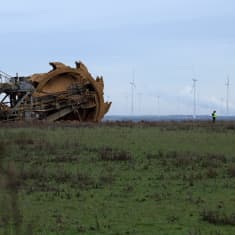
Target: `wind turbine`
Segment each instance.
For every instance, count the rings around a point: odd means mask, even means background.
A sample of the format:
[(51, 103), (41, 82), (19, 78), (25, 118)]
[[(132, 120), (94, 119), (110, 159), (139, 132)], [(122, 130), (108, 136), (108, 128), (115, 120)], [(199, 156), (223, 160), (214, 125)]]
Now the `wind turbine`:
[(159, 99), (160, 101), (160, 96), (155, 94), (153, 95), (154, 99), (154, 102), (156, 102), (157, 111), (157, 115), (159, 115), (160, 110), (160, 106), (159, 103), (160, 105)]
[(157, 95), (157, 103), (158, 115), (160, 115), (160, 97), (161, 96)]
[(196, 119), (196, 82), (199, 80), (195, 79), (192, 79), (193, 83), (193, 88), (192, 86), (193, 92), (193, 119)]
[(133, 69), (133, 78), (131, 82), (130, 81), (131, 89), (131, 114), (135, 113), (134, 112), (134, 90), (136, 87), (134, 79), (135, 81), (135, 72)]
[(228, 116), (229, 112), (229, 88), (230, 84), (229, 77), (228, 75), (227, 80), (225, 86), (226, 84), (226, 113)]

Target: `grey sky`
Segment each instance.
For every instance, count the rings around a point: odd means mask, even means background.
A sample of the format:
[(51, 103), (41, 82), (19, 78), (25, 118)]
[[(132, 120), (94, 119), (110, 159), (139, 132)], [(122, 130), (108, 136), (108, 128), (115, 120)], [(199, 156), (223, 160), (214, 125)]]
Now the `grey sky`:
[(60, 61), (72, 66), (75, 60), (81, 60), (86, 64), (93, 75), (103, 75), (105, 84), (105, 98), (114, 101), (109, 114), (130, 114), (131, 89), (130, 83), (134, 69), (136, 86), (135, 93), (135, 114), (191, 114), (193, 110), (192, 78), (197, 78), (197, 113), (209, 114), (213, 109), (217, 109), (219, 113), (225, 113), (226, 78), (228, 74), (231, 82), (230, 91), (230, 113), (235, 114), (234, 78), (235, 74), (235, 32), (233, 28), (235, 21), (235, 2), (231, 0), (147, 0), (143, 1), (135, 0), (126, 0), (112, 1), (108, 0), (92, 1), (68, 0), (64, 1), (46, 0), (37, 1), (29, 0), (9, 0), (1, 2), (0, 15), (0, 38), (1, 58), (0, 69), (11, 74), (19, 73), (25, 75), (37, 72), (46, 72), (51, 69), (48, 64), (49, 61)]

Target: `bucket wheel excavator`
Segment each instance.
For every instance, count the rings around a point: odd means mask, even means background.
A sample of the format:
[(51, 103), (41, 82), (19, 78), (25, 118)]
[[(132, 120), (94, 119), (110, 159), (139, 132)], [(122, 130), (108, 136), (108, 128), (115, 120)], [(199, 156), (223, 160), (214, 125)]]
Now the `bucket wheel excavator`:
[(103, 92), (104, 88), (103, 78), (99, 77), (93, 78), (86, 67), (82, 62), (75, 62), (76, 65), (74, 69), (59, 62), (53, 62), (49, 64), (52, 66), (52, 70), (46, 73), (34, 74), (32, 76), (24, 77), (12, 77), (2, 72), (0, 78), (0, 121), (9, 120), (17, 121), (18, 120), (42, 120), (49, 121), (76, 120), (82, 122), (100, 122), (111, 106), (111, 102), (104, 102)]

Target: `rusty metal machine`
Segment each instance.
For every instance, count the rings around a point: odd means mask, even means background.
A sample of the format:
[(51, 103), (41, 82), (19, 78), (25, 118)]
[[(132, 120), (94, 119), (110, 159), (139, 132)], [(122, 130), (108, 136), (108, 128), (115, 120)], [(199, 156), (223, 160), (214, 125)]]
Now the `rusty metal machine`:
[(103, 78), (99, 77), (93, 78), (85, 66), (82, 62), (76, 62), (76, 67), (74, 68), (70, 67), (58, 62), (49, 63), (52, 67), (52, 70), (47, 73), (35, 74), (31, 76), (25, 77), (16, 76), (12, 77), (1, 71), (0, 76), (0, 121), (11, 120), (15, 121), (20, 120), (42, 120), (49, 121), (72, 120), (76, 120), (82, 122), (99, 122), (110, 108), (111, 102), (104, 102), (103, 91), (104, 87)]

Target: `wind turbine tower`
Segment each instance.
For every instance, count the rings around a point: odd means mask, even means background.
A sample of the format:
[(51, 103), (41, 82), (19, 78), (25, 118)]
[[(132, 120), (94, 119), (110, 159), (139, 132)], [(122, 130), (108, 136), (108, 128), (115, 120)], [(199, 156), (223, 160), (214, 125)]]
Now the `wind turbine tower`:
[(193, 119), (196, 119), (196, 84), (197, 80), (196, 79), (192, 79), (193, 81)]
[(229, 89), (230, 83), (229, 78), (228, 76), (225, 86), (226, 84), (226, 113), (228, 116), (229, 112)]
[(157, 115), (160, 115), (160, 104), (159, 99), (160, 101), (160, 96), (158, 95), (156, 96), (157, 108)]
[(131, 87), (131, 113), (133, 116), (134, 110), (134, 90), (136, 86), (135, 83), (134, 79), (135, 81), (135, 72), (133, 69), (133, 79), (130, 83)]

